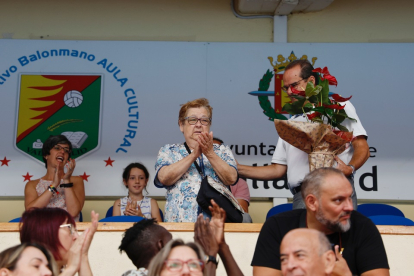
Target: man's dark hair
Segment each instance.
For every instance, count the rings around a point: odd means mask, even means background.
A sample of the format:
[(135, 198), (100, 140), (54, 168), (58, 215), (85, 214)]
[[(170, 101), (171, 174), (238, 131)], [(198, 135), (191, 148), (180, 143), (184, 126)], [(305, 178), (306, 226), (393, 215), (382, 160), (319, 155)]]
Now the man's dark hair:
[(224, 141), (217, 137), (213, 137), (213, 142), (215, 140), (221, 143), (220, 144), (220, 145), (225, 143), (224, 142)]
[(123, 238), (119, 247), (120, 252), (124, 251), (136, 267), (139, 268), (143, 267), (148, 268), (149, 264), (151, 260), (156, 254), (158, 252), (156, 244), (158, 237), (159, 229), (156, 229), (161, 226), (157, 225), (156, 219), (145, 219), (136, 223), (130, 228), (125, 231)]
[(50, 154), (50, 151), (55, 145), (60, 144), (68, 145), (70, 150), (68, 157), (69, 159), (71, 156), (72, 149), (72, 145), (71, 143), (67, 138), (66, 136), (62, 135), (54, 135), (56, 136), (51, 135), (44, 143), (42, 149), (42, 157), (45, 164), (46, 169), (47, 167), (47, 161), (44, 157)]
[(288, 64), (285, 69), (285, 73), (288, 70), (293, 68), (294, 67), (299, 66), (301, 67), (301, 71), (300, 76), (302, 79), (307, 79), (311, 76), (314, 76), (316, 84), (320, 83), (319, 82), (319, 77), (318, 73), (311, 71), (315, 69), (314, 68), (310, 62), (306, 59), (298, 59), (300, 60), (295, 60)]

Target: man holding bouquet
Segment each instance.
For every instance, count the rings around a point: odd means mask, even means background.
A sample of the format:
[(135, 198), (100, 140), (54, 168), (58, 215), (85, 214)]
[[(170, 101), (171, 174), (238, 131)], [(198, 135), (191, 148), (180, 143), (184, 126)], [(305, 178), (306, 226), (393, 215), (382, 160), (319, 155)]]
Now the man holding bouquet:
[[(266, 166), (256, 167), (238, 164), (238, 169), (239, 175), (243, 177), (264, 180), (270, 180), (282, 177), (287, 172), (288, 185), (293, 195), (293, 209), (303, 209), (305, 206), (300, 192), (301, 188), (301, 184), (305, 176), (309, 171), (308, 153), (305, 152), (293, 146), (284, 140), (279, 138), (272, 160), (272, 165)], [(347, 100), (343, 105), (346, 113), (348, 117), (341, 124), (354, 134), (351, 141), (343, 152), (335, 157), (337, 169), (341, 170), (351, 183), (354, 191), (352, 198), (354, 209), (357, 209), (357, 200), (354, 185), (354, 173), (366, 162), (370, 155), (367, 140), (367, 134), (359, 119), (354, 106)], [(314, 68), (308, 60), (295, 60), (286, 67), (283, 77), (283, 85), (282, 90), (287, 93), (292, 102), (297, 101), (297, 95), (305, 90), (309, 81), (315, 86), (319, 77), (317, 73), (313, 72)], [(307, 122), (309, 117), (307, 114), (297, 114), (288, 119), (292, 121)]]

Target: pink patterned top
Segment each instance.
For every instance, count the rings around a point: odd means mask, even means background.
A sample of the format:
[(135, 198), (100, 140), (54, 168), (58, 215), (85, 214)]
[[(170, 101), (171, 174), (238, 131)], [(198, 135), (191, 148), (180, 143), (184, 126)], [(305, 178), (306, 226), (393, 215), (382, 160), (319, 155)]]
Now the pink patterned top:
[[(51, 208), (61, 208), (67, 211), (66, 201), (65, 194), (65, 188), (57, 187), (56, 188), (59, 193), (60, 194), (54, 194), (51, 199), (49, 203), (46, 207)], [(52, 183), (52, 181), (48, 181), (46, 180), (40, 179), (36, 187), (36, 189), (38, 196), (42, 195), (48, 188)], [(76, 217), (74, 217), (75, 221), (78, 222), (79, 220), (79, 215), (80, 217), (79, 213)], [(60, 183), (63, 183), (63, 179), (62, 179)]]

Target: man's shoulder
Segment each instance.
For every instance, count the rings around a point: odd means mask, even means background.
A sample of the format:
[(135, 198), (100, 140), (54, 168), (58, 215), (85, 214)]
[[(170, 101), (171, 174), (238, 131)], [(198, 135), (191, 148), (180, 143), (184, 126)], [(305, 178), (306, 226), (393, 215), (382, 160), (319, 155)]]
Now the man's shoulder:
[(295, 209), (297, 210), (293, 210), (280, 213), (274, 215), (270, 217), (266, 220), (265, 224), (268, 224), (268, 226), (273, 227), (277, 224), (277, 227), (286, 229), (287, 230), (295, 229), (300, 227), (301, 223), (302, 220), (306, 219), (306, 209)]
[(355, 210), (351, 212), (351, 223), (362, 224), (370, 224), (374, 225), (374, 224), (369, 218), (362, 214)]
[(375, 224), (367, 217), (360, 213), (356, 211), (352, 211), (351, 216), (351, 231), (349, 232), (358, 233), (359, 236), (362, 233), (370, 234), (374, 231), (379, 233), (379, 231)]

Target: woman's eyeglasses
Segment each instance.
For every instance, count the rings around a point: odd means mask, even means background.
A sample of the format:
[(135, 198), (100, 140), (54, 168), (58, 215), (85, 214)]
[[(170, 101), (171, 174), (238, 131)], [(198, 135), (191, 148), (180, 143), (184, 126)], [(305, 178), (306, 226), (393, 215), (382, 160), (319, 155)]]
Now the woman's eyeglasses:
[(201, 260), (197, 259), (190, 259), (186, 261), (184, 261), (177, 259), (168, 259), (164, 262), (167, 269), (172, 272), (181, 272), (185, 263), (187, 265), (189, 270), (194, 272), (198, 271), (202, 271), (204, 267), (204, 263)]
[(56, 145), (52, 148), (58, 151), (61, 151), (63, 149), (65, 153), (66, 153), (70, 154), (71, 152), (70, 148), (68, 147), (63, 147), (59, 145)]
[(77, 230), (73, 224), (63, 224), (59, 226), (61, 227), (60, 228), (68, 227), (70, 231), (70, 234), (73, 236), (76, 232), (77, 234)]
[(190, 125), (196, 125), (199, 120), (202, 125), (209, 125), (211, 121), (211, 119), (209, 118), (202, 118), (198, 119), (197, 117), (186, 117), (183, 119), (187, 120)]

